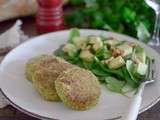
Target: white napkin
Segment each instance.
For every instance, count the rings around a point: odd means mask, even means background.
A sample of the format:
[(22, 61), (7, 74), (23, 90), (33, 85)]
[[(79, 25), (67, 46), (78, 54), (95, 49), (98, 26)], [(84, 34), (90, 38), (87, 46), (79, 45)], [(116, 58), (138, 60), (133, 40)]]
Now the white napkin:
[[(28, 36), (25, 35), (21, 29), (22, 22), (21, 20), (17, 20), (15, 24), (8, 30), (0, 35), (0, 53), (3, 54), (2, 51), (4, 52), (8, 52), (4, 50), (8, 50), (8, 48), (11, 49), (15, 47), (21, 43), (28, 39)], [(0, 90), (0, 108), (2, 108), (8, 105), (9, 103), (2, 94)], [(4, 56), (0, 56), (0, 62), (1, 62)]]

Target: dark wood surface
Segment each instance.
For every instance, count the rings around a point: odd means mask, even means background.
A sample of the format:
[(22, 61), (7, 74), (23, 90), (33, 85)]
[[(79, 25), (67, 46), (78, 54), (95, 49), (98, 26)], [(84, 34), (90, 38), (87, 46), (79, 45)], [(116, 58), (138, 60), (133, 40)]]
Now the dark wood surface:
[[(31, 117), (21, 112), (9, 105), (9, 106), (6, 107), (2, 109), (0, 109), (0, 120), (38, 120), (38, 119)], [(160, 102), (158, 103), (150, 109), (139, 115), (138, 120), (160, 120)], [(35, 30), (34, 18), (30, 17), (25, 17), (27, 18), (21, 18), (21, 20), (22, 20), (24, 24), (22, 25), (22, 29), (25, 33), (26, 34), (30, 36), (30, 37), (35, 36), (37, 36), (38, 35)], [(11, 21), (0, 22), (0, 33), (4, 32), (6, 30), (13, 25), (16, 20), (9, 20)], [(160, 53), (160, 49), (156, 49), (159, 51)]]

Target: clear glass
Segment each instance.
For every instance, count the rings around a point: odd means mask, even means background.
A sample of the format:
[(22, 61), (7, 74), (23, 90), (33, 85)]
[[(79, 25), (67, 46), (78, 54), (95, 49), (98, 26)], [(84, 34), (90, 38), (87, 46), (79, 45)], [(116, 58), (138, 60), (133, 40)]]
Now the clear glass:
[(150, 43), (149, 41), (149, 45), (154, 46), (160, 46), (160, 0), (145, 0), (145, 1), (148, 5), (149, 6), (154, 10), (156, 14), (156, 18), (155, 23), (153, 34)]

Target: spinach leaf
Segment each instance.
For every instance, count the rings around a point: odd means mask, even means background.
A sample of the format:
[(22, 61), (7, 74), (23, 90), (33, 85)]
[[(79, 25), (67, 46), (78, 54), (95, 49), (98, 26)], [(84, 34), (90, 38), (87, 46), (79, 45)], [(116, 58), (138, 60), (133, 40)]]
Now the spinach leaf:
[(106, 77), (105, 80), (106, 84), (107, 82), (106, 87), (110, 90), (114, 92), (121, 93), (122, 93), (122, 90), (125, 84), (125, 82), (123, 81), (117, 80), (116, 78), (112, 77)]
[(110, 74), (103, 71), (99, 69), (93, 69), (91, 70), (96, 76), (105, 77), (110, 76)]

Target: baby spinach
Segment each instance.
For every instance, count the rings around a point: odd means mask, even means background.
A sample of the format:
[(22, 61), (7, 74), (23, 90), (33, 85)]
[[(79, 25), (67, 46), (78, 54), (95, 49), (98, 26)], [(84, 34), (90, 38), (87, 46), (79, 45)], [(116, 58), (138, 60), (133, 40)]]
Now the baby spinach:
[(117, 80), (116, 78), (109, 76), (111, 77), (106, 77), (105, 80), (106, 84), (107, 82), (106, 87), (110, 90), (114, 92), (121, 93), (122, 93), (122, 90), (125, 84), (125, 82), (123, 81)]

